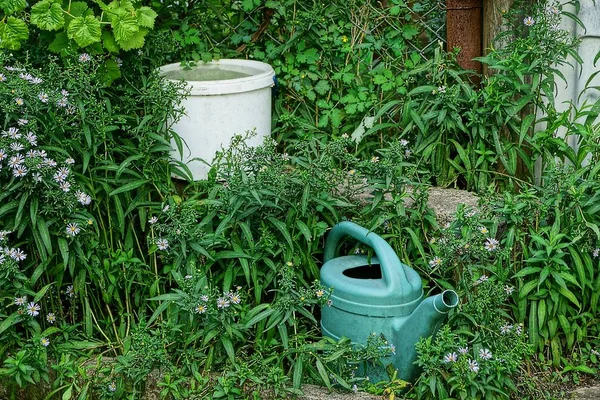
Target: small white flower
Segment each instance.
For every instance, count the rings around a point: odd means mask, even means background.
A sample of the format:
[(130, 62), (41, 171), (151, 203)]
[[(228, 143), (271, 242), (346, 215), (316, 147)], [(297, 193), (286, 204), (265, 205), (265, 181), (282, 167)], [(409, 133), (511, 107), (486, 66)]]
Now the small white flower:
[(447, 363), (451, 363), (456, 362), (458, 358), (456, 353), (454, 352), (450, 353), (449, 353), (444, 356), (444, 362)]
[(19, 119), (18, 119), (17, 123), (20, 127), (21, 126), (28, 124), (29, 121), (26, 119), (21, 119), (23, 118)]
[(239, 304), (241, 302), (241, 298), (239, 294), (238, 293), (234, 293), (229, 296), (229, 297), (232, 303), (235, 304)]
[(518, 334), (516, 335), (521, 335), (523, 330), (523, 328), (522, 324), (518, 324), (515, 329), (515, 332)]
[(433, 267), (431, 268), (438, 266), (442, 264), (442, 259), (437, 256), (430, 260), (429, 263), (430, 267)]
[(476, 285), (481, 284), (489, 280), (489, 277), (487, 275), (483, 274), (483, 276), (482, 274), (478, 280), (477, 278)]
[(56, 105), (59, 107), (64, 108), (68, 106), (69, 105), (68, 100), (68, 99), (64, 97), (60, 99), (58, 99)]
[(45, 347), (49, 346), (50, 342), (50, 340), (48, 338), (44, 337), (40, 339), (40, 341), (41, 345)]
[(59, 185), (60, 189), (64, 191), (65, 192), (69, 192), (70, 190), (71, 184), (69, 182), (65, 181), (64, 182), (60, 182)]
[(469, 350), (468, 347), (459, 347), (458, 350), (459, 353), (463, 355), (467, 354)]
[(439, 87), (438, 88), (438, 93), (444, 93), (446, 92), (446, 88), (445, 86), (441, 86)]
[(167, 212), (170, 208), (170, 206), (169, 205), (165, 205), (162, 210), (162, 212)]
[(65, 291), (65, 294), (70, 297), (73, 297), (74, 295), (74, 289), (72, 285), (68, 285)]
[[(598, 258), (600, 255), (600, 248), (597, 248), (593, 250), (592, 255), (594, 258)], [(0, 159), (1, 161), (1, 157)]]
[(408, 140), (402, 139), (401, 139), (399, 143), (400, 143), (400, 145), (404, 147), (408, 145), (409, 144)]
[(46, 317), (47, 322), (51, 324), (54, 324), (56, 321), (56, 317), (54, 313), (48, 313)]
[(471, 371), (475, 373), (477, 373), (479, 370), (479, 366), (477, 362), (478, 361), (473, 360), (469, 360), (468, 362), (468, 366)]
[(66, 227), (66, 234), (73, 237), (80, 233), (80, 228), (78, 224), (79, 223), (68, 223)]
[(372, 164), (373, 163), (375, 163), (379, 162), (379, 157), (375, 156), (374, 155), (371, 159)]
[(217, 300), (217, 306), (219, 309), (223, 309), (229, 307), (230, 303), (228, 299), (224, 297), (219, 297)]
[(158, 222), (158, 217), (154, 216), (152, 217), (148, 220), (149, 224), (153, 225), (154, 224)]
[(24, 149), (24, 147), (21, 143), (17, 142), (14, 142), (10, 144), (10, 149), (15, 152), (16, 152), (20, 151)]
[(7, 80), (6, 76), (5, 75), (0, 73), (0, 82), (3, 82)]
[(169, 244), (167, 239), (162, 238), (158, 238), (155, 242), (158, 248), (158, 249), (163, 251), (168, 249), (169, 248)]
[(205, 295), (203, 295), (199, 298), (204, 302), (208, 302), (209, 300), (209, 296)]
[(515, 288), (511, 286), (507, 285), (505, 285), (504, 288), (504, 290), (507, 295), (511, 295), (514, 292)]
[(524, 18), (523, 22), (525, 26), (527, 26), (529, 27), (534, 25), (535, 24), (535, 20), (530, 16)]
[(21, 296), (23, 297), (16, 297), (14, 301), (14, 304), (18, 306), (21, 306), (26, 304), (27, 302), (27, 297), (25, 296)]
[(52, 167), (56, 167), (57, 164), (55, 160), (48, 158), (44, 158), (43, 163), (45, 166)]
[(80, 53), (79, 60), (82, 64), (83, 63), (89, 62), (91, 59), (90, 55), (87, 53), (82, 53), (81, 55)]
[(61, 94), (63, 97), (67, 97), (69, 96), (69, 92), (67, 90), (63, 89), (61, 90)]
[(493, 238), (487, 238), (487, 240), (484, 246), (489, 252), (494, 251), (498, 249), (499, 245), (499, 241)]
[(27, 175), (28, 170), (27, 169), (24, 165), (20, 165), (13, 169), (13, 176), (18, 177), (16, 178), (21, 178)]
[(39, 305), (33, 302), (30, 302), (27, 306), (27, 314), (28, 314), (34, 317), (38, 315), (41, 308)]
[(65, 164), (69, 165), (73, 165), (75, 162), (76, 161), (72, 158), (70, 157), (65, 160)]
[(15, 140), (20, 138), (21, 136), (20, 132), (19, 134), (19, 129), (14, 127), (10, 127), (6, 133), (4, 134), (11, 139)]
[(480, 349), (479, 353), (479, 357), (484, 360), (488, 360), (492, 358), (492, 354), (490, 350), (488, 349)]
[(115, 382), (111, 382), (108, 386), (108, 390), (111, 392), (115, 392), (117, 388), (116, 384)]
[(6, 159), (7, 155), (5, 150), (4, 149), (0, 149), (0, 162)]
[(42, 92), (38, 94), (38, 99), (43, 103), (47, 103), (49, 99), (48, 95), (46, 93)]
[(477, 229), (484, 235), (485, 235), (489, 232), (487, 228), (485, 226), (481, 226)]
[(510, 333), (511, 329), (512, 331), (513, 326), (509, 324), (504, 324), (500, 329), (501, 334), (505, 334)]
[(204, 304), (200, 304), (196, 306), (194, 310), (195, 310), (196, 313), (200, 314), (204, 314), (207, 310), (207, 306)]
[(10, 253), (10, 257), (14, 259), (16, 261), (22, 261), (26, 259), (27, 255), (19, 248), (15, 249), (11, 249)]

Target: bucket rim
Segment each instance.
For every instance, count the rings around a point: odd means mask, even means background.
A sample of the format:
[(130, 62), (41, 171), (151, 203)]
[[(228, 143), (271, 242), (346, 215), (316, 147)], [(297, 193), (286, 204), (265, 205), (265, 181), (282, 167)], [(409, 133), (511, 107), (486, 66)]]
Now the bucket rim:
[[(221, 69), (225, 71), (231, 71), (240, 72), (250, 75), (243, 77), (230, 79), (214, 80), (206, 81), (165, 78), (166, 80), (176, 82), (184, 81), (189, 89), (191, 95), (215, 95), (239, 93), (273, 87), (275, 73), (272, 67), (268, 64), (263, 62), (252, 60), (228, 59), (219, 59), (207, 63), (201, 62), (190, 68), (202, 68)], [(158, 68), (159, 73), (162, 77), (166, 72), (177, 71), (181, 71), (185, 68), (179, 63), (171, 63)]]

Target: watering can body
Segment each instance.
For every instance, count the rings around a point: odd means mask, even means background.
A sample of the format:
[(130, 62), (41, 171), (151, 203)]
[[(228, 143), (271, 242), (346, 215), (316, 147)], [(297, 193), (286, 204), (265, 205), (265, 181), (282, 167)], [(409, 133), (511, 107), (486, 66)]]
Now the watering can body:
[[(458, 304), (458, 296), (452, 291), (446, 291), (442, 294), (424, 299), (421, 279), (416, 271), (401, 262), (391, 247), (379, 236), (352, 222), (344, 221), (334, 227), (327, 238), (324, 255), (324, 263), (320, 275), (322, 285), (333, 288), (330, 305), (322, 308), (321, 328), (324, 335), (338, 340), (342, 337), (346, 337), (356, 344), (366, 344), (370, 335), (384, 335), (391, 354), (381, 359), (379, 364), (368, 366), (366, 370), (358, 371), (374, 382), (389, 379), (385, 367), (391, 363), (398, 372), (397, 377), (409, 381), (414, 381), (420, 372), (414, 362), (417, 356), (415, 345), (420, 338), (429, 336), (437, 331), (448, 311)], [(357, 255), (334, 257), (341, 238), (349, 236), (373, 248), (375, 256), (371, 258)]]

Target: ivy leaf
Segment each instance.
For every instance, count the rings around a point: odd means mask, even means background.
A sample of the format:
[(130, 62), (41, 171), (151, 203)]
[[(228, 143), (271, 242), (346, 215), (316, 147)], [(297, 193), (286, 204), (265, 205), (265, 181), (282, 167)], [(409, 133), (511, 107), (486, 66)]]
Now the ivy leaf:
[(72, 20), (68, 27), (67, 32), (69, 38), (75, 40), (80, 47), (85, 47), (93, 43), (99, 42), (101, 39), (101, 26), (99, 21), (92, 16), (89, 15), (84, 17), (77, 17)]
[(153, 28), (155, 19), (157, 17), (157, 13), (149, 7), (145, 6), (141, 6), (137, 11), (138, 21), (138, 26), (148, 28)]
[(17, 50), (21, 47), (21, 43), (29, 38), (29, 31), (26, 24), (23, 20), (10, 16), (6, 20), (6, 22), (0, 21), (0, 47), (12, 50)]
[(31, 9), (31, 23), (44, 30), (58, 30), (64, 26), (64, 12), (60, 4), (53, 0), (44, 0), (35, 4)]
[(149, 30), (141, 28), (136, 32), (127, 40), (117, 40), (117, 42), (123, 50), (128, 51), (126, 50), (137, 49), (143, 47), (145, 40), (145, 36)]
[(22, 10), (27, 6), (27, 4), (25, 0), (0, 0), (0, 7), (4, 12), (4, 13), (9, 15)]
[(102, 34), (102, 41), (104, 48), (110, 52), (115, 53), (119, 52), (120, 48), (115, 39), (113, 35), (108, 31), (103, 31)]
[(114, 36), (117, 42), (117, 43), (126, 42), (130, 40), (140, 29), (137, 20), (136, 16), (122, 9), (116, 9), (111, 18), (111, 25), (113, 29)]

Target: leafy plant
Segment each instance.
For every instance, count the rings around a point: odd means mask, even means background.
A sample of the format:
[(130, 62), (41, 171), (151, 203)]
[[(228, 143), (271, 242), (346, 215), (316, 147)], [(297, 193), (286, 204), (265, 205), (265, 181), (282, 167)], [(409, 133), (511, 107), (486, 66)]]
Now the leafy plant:
[(0, 6), (2, 21), (0, 25), (0, 48), (18, 50), (31, 35), (32, 26), (42, 31), (42, 36), (50, 40), (49, 50), (58, 53), (75, 48), (86, 48), (95, 53), (108, 52), (117, 53), (121, 50), (139, 49), (143, 47), (145, 38), (149, 30), (153, 28), (157, 15), (154, 10), (135, 1), (112, 1), (107, 4), (101, 1), (80, 1), (63, 3), (56, 0), (42, 0), (30, 5), (20, 0), (3, 1)]

